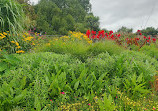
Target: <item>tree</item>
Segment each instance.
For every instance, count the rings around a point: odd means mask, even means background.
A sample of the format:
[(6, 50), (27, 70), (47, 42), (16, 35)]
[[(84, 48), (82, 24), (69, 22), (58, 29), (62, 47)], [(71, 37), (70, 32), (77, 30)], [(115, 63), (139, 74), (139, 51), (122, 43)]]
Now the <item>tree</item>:
[(85, 21), (86, 21), (88, 27), (92, 30), (98, 31), (99, 29), (99, 23), (100, 25), (99, 21), (99, 17), (95, 16), (91, 13), (89, 14), (85, 17)]
[(124, 26), (121, 27), (121, 28), (117, 30), (118, 33), (122, 32), (123, 33), (132, 33), (133, 29), (132, 28), (128, 28)]
[(156, 29), (153, 27), (148, 27), (145, 29), (141, 30), (142, 34), (146, 36), (148, 35), (152, 35), (153, 36), (158, 34), (158, 29)]
[[(91, 9), (89, 0), (41, 0), (38, 4), (34, 6), (35, 10), (35, 12), (37, 15), (37, 29), (44, 31), (46, 31), (48, 35), (49, 34), (60, 34), (60, 35), (65, 34), (69, 31), (79, 30), (80, 29), (83, 31), (85, 31), (85, 29), (92, 28), (95, 30), (99, 30), (99, 17), (95, 17), (92, 13), (88, 15), (88, 11)], [(43, 27), (42, 25), (43, 23), (48, 24), (48, 28), (42, 28)], [(94, 23), (90, 25), (86, 22), (91, 22)], [(48, 32), (48, 31), (49, 29), (49, 33)], [(47, 29), (47, 31), (45, 30)]]

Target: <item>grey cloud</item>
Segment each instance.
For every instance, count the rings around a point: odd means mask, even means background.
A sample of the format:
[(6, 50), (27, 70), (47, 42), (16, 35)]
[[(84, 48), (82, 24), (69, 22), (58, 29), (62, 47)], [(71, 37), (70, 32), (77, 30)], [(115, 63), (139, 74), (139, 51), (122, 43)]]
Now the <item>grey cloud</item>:
[[(149, 18), (150, 24), (148, 25), (153, 25), (153, 23), (150, 23), (154, 18), (158, 18), (158, 12), (157, 14), (158, 6), (158, 1), (156, 0), (90, 0), (90, 1), (92, 4), (92, 11), (95, 13), (93, 14), (100, 17), (101, 27), (105, 27), (103, 26), (106, 25), (110, 27), (110, 25), (120, 27), (116, 24), (120, 24), (120, 25), (124, 24), (125, 26), (129, 26), (129, 22), (133, 28), (137, 27), (139, 27), (135, 25), (143, 25), (143, 20), (145, 24), (145, 22), (148, 18), (150, 14), (151, 15), (150, 19)], [(151, 14), (151, 11), (153, 7), (154, 5), (154, 9)], [(155, 20), (155, 22), (158, 22), (158, 20)], [(156, 23), (154, 26), (156, 27)]]

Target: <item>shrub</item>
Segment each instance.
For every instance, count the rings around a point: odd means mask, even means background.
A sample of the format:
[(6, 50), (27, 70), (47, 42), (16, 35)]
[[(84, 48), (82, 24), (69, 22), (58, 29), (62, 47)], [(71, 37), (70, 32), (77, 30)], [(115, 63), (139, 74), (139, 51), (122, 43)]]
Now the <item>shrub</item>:
[(0, 0), (0, 25), (1, 27), (0, 32), (9, 31), (12, 33), (14, 33), (14, 34), (18, 32), (23, 29), (24, 17), (25, 17), (24, 14), (22, 7), (19, 3), (14, 0)]

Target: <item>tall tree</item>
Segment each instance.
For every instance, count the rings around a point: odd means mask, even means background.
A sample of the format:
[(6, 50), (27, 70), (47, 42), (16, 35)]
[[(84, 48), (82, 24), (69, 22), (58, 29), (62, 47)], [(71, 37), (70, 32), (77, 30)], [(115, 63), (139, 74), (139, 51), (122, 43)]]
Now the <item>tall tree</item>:
[(116, 31), (118, 32), (121, 33), (119, 32), (126, 33), (132, 33), (133, 29), (132, 28), (128, 28), (124, 26), (121, 27), (121, 28)]
[(158, 34), (158, 29), (156, 29), (153, 27), (146, 27), (148, 28), (144, 29), (141, 31), (143, 35), (147, 36), (148, 35), (152, 35), (153, 36)]
[(86, 23), (87, 21), (87, 26), (92, 30), (98, 31), (99, 29), (100, 31), (99, 26), (100, 23), (99, 22), (99, 17), (93, 15), (93, 13), (88, 14), (85, 18)]

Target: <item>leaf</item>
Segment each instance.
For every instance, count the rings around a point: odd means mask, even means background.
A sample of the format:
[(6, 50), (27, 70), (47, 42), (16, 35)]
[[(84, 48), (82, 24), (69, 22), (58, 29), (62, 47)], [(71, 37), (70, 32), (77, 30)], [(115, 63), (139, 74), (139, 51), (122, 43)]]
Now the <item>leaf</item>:
[(17, 58), (12, 55), (3, 55), (3, 56), (5, 59), (5, 61), (13, 65), (19, 64), (17, 63), (20, 62), (20, 59)]
[(74, 88), (76, 91), (79, 85), (79, 81), (77, 81), (74, 86)]
[(16, 95), (13, 99), (13, 102), (17, 104), (21, 99), (22, 101), (24, 97), (25, 98), (27, 90), (26, 88), (25, 90), (23, 90), (21, 94), (17, 96)]
[(35, 99), (34, 106), (37, 110), (38, 111), (42, 110), (41, 109), (41, 105), (37, 95), (36, 94)]
[(143, 73), (142, 73), (138, 76), (137, 81), (139, 84), (141, 82), (143, 77)]
[(7, 63), (1, 62), (0, 63), (0, 72), (1, 72), (7, 69)]

